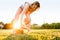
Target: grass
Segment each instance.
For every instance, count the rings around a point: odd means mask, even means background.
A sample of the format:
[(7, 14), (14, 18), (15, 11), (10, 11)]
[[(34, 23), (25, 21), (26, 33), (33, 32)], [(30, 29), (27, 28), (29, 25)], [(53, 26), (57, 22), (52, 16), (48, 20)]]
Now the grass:
[(2, 30), (1, 28), (0, 33), (0, 40), (1, 40), (5, 38), (11, 34), (11, 30)]
[[(25, 34), (32, 36), (32, 37), (37, 39), (40, 40), (58, 40), (59, 39), (60, 40), (60, 29), (42, 29), (38, 30), (31, 30), (31, 31), (27, 33), (26, 31)], [(11, 31), (13, 30), (0, 30), (0, 40), (4, 40), (2, 39), (7, 38), (10, 34), (11, 36)]]

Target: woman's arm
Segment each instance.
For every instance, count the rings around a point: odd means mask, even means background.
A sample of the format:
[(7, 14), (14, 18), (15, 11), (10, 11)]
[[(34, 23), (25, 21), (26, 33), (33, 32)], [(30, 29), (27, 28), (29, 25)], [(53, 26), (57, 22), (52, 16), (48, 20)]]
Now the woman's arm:
[(28, 11), (29, 5), (27, 2), (25, 2), (23, 10), (21, 14), (21, 24), (23, 24), (23, 22), (22, 22), (24, 14)]
[(20, 6), (17, 11), (13, 20), (11, 21), (13, 22), (17, 22), (17, 21), (19, 18), (19, 16), (23, 10), (23, 6)]

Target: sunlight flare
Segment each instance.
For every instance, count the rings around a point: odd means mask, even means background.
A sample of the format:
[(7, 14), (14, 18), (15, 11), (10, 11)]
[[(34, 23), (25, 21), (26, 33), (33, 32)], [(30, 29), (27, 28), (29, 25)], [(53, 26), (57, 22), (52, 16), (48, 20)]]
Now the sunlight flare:
[(20, 26), (20, 22), (19, 21), (13, 24), (13, 29), (20, 29), (21, 27)]

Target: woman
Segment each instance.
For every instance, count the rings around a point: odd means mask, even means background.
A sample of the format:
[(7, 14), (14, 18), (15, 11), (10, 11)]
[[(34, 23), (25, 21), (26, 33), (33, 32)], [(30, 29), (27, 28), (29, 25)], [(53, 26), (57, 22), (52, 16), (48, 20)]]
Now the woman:
[[(18, 19), (20, 14), (22, 14), (21, 17), (21, 28), (26, 28), (29, 32), (30, 28), (30, 24), (31, 22), (30, 13), (31, 15), (33, 11), (34, 12), (36, 9), (40, 8), (40, 3), (37, 1), (33, 2), (32, 4), (30, 4), (27, 2), (25, 2), (24, 6), (21, 6), (17, 12), (14, 19), (13, 20), (14, 23), (17, 22)], [(24, 25), (23, 23), (22, 19), (23, 20), (24, 13), (26, 17), (25, 19), (24, 17)]]

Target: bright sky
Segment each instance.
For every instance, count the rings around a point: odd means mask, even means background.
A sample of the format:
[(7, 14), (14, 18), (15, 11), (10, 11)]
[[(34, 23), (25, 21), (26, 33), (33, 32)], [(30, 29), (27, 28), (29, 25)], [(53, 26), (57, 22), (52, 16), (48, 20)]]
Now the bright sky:
[(0, 21), (4, 21), (2, 22), (7, 23), (11, 22), (11, 21), (14, 17), (20, 5), (24, 4), (24, 2), (28, 2), (31, 3), (29, 2), (39, 1), (40, 5), (41, 6), (39, 10), (35, 11), (32, 15), (31, 13), (31, 21), (32, 19), (31, 23), (33, 24), (34, 23), (38, 24), (49, 23), (56, 22), (60, 22), (60, 0), (0, 0)]

